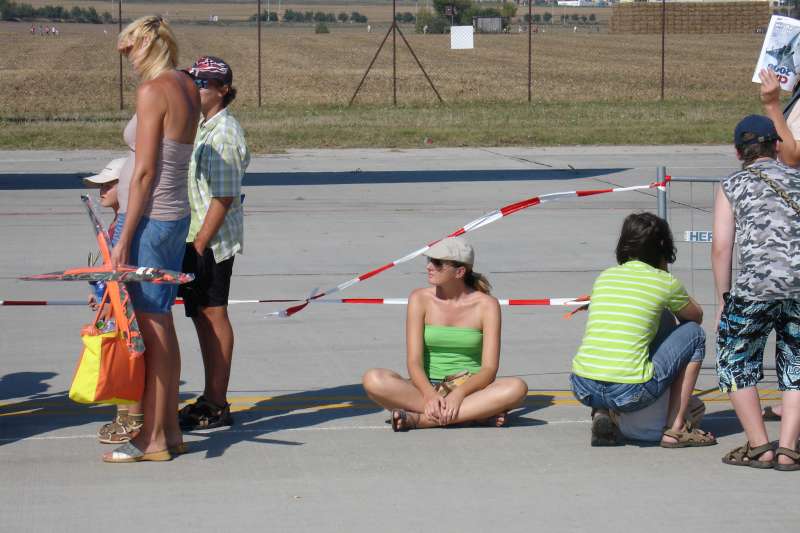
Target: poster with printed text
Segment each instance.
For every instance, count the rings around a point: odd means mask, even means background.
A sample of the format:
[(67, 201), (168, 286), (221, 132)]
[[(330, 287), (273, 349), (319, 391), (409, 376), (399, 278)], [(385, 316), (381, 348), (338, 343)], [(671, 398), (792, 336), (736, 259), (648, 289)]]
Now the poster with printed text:
[(773, 15), (770, 21), (752, 81), (760, 84), (759, 72), (765, 68), (769, 69), (775, 72), (780, 80), (781, 88), (790, 92), (794, 87), (798, 77), (796, 73), (800, 68), (800, 20), (782, 16)]

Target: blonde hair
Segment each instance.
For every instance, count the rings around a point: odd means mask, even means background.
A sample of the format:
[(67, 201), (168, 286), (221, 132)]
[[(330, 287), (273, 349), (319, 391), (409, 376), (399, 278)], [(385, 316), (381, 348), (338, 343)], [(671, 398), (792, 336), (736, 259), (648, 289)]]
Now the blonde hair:
[(169, 24), (161, 16), (146, 16), (133, 21), (119, 34), (117, 45), (126, 55), (134, 54), (141, 79), (145, 81), (153, 79), (165, 71), (176, 68), (178, 61), (178, 46), (173, 32)]
[(470, 267), (466, 267), (467, 271), (464, 277), (465, 284), (474, 290), (487, 294), (491, 294), (492, 287), (485, 275), (472, 271)]

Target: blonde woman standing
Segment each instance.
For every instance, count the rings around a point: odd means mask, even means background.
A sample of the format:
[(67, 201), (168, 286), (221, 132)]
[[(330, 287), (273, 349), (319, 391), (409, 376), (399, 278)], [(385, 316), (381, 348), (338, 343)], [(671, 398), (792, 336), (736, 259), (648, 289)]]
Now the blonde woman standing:
[[(130, 149), (129, 160), (120, 175), (119, 192), (120, 213), (112, 251), (112, 265), (129, 264), (180, 270), (190, 221), (187, 186), (188, 168), (200, 112), (199, 94), (191, 77), (177, 69), (178, 48), (172, 29), (161, 17), (151, 16), (133, 21), (118, 37), (118, 50), (129, 59), (140, 81), (136, 96), (136, 113), (124, 129), (124, 138)], [(104, 456), (105, 462), (166, 461), (185, 450), (177, 418), (180, 354), (171, 309), (177, 290), (177, 286), (143, 283), (128, 286), (146, 347), (146, 380), (143, 401), (144, 423), (140, 432), (134, 439)]]
[[(441, 240), (424, 254), (428, 257), (427, 274), (430, 288), (417, 289), (409, 296), (406, 327), (408, 380), (389, 369), (370, 369), (363, 375), (363, 385), (370, 398), (392, 412), (392, 426), (395, 431), (445, 426), (473, 421), (500, 426), (505, 423), (507, 412), (523, 403), (528, 391), (527, 384), (519, 378), (496, 378), (499, 366), (501, 318), (499, 301), (488, 293), (491, 287), (485, 277), (473, 271), (474, 249), (459, 236)], [(449, 381), (448, 376), (461, 374), (459, 379)]]

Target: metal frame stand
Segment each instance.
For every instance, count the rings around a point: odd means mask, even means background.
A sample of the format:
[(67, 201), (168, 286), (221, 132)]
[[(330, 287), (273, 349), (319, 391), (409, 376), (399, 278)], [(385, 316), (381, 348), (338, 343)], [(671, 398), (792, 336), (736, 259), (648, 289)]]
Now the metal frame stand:
[(348, 106), (352, 106), (354, 101), (379, 55), (390, 34), (392, 34), (392, 59), (393, 81), (393, 105), (397, 106), (397, 76), (396, 53), (396, 35), (399, 34), (423, 74), (437, 97), (440, 103), (444, 102), (435, 86), (418, 58), (410, 44), (397, 24), (396, 17), (396, 0), (393, 0), (393, 16), (392, 23), (367, 68), (361, 80), (349, 101)]

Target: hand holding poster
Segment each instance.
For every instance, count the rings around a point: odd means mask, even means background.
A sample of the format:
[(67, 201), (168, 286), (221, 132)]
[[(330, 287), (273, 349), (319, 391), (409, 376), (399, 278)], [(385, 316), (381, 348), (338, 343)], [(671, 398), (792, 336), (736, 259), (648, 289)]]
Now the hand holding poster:
[(796, 72), (800, 69), (800, 20), (782, 16), (772, 15), (752, 81), (760, 84), (759, 72), (765, 68), (774, 71), (780, 80), (781, 88), (790, 92), (794, 87), (798, 76)]

